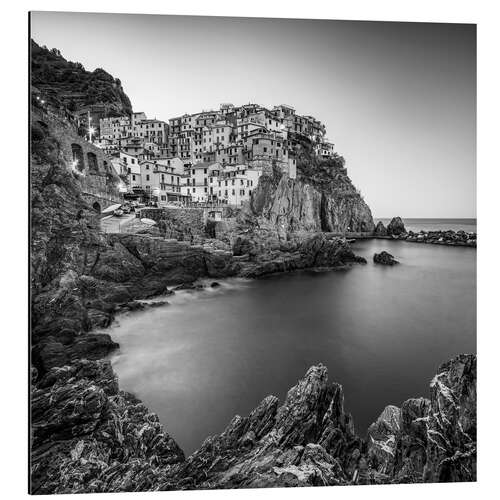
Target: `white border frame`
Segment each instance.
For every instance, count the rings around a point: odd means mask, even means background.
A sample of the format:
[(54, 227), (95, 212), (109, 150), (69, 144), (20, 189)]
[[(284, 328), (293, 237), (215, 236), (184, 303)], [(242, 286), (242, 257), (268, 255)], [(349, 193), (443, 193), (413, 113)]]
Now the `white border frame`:
[[(320, 500), (337, 496), (344, 498), (415, 498), (445, 496), (461, 499), (479, 495), (488, 499), (500, 490), (497, 466), (500, 434), (497, 423), (500, 413), (498, 383), (499, 330), (497, 317), (499, 272), (498, 202), (500, 183), (498, 152), (498, 129), (500, 80), (498, 67), (500, 40), (499, 13), (494, 1), (424, 0), (410, 2), (379, 0), (324, 1), (310, 0), (306, 2), (251, 0), (245, 4), (227, 0), (176, 2), (151, 1), (146, 4), (130, 0), (70, 2), (58, 0), (20, 0), (3, 6), (2, 15), (1, 45), (4, 53), (1, 84), (3, 153), (2, 162), (4, 185), (2, 196), (4, 220), (7, 224), (2, 237), (2, 304), (6, 306), (2, 318), (3, 353), (1, 366), (2, 406), (0, 431), (3, 437), (0, 469), (2, 473), (2, 495), (10, 500), (27, 497), (27, 306), (27, 241), (27, 121), (28, 111), (27, 86), (28, 10), (35, 10), (238, 16), (243, 17), (271, 17), (397, 21), (478, 23), (478, 230), (480, 237), (478, 251), (478, 361), (479, 367), (478, 400), (478, 483), (354, 487), (176, 492), (162, 493), (168, 499), (213, 498), (300, 498), (313, 495)], [(120, 494), (102, 494), (84, 497), (104, 499), (131, 498)], [(137, 493), (137, 497), (151, 499), (151, 493)], [(77, 498), (69, 495), (59, 495), (60, 499)]]

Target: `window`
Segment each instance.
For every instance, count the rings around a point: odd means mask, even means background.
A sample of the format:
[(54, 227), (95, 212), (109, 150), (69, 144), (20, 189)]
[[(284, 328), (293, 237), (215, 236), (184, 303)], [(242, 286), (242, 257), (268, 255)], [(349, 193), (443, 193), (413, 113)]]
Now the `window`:
[(192, 192), (195, 193), (196, 191), (194, 187), (193, 188)]
[(149, 181), (150, 179), (149, 173), (147, 176), (146, 174), (146, 181)]
[(132, 175), (133, 182), (134, 181), (136, 180), (136, 176), (134, 175)]
[(132, 165), (133, 164), (135, 164), (135, 160), (133, 157), (131, 160)]
[(232, 195), (235, 195), (235, 191), (236, 190), (232, 189)]
[(264, 153), (268, 152), (267, 151), (267, 147), (264, 147), (263, 150)]

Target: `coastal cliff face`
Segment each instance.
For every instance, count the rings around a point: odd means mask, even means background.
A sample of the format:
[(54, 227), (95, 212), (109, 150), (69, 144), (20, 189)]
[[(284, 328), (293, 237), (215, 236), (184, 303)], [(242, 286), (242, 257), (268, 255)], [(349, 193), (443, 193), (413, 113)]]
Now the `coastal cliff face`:
[(242, 217), (262, 228), (274, 230), (284, 237), (291, 233), (316, 232), (332, 232), (336, 233), (353, 232), (373, 232), (375, 227), (370, 209), (347, 175), (342, 157), (335, 157), (329, 160), (318, 161), (309, 153), (298, 162), (297, 179), (291, 179), (277, 168), (273, 168), (271, 172), (262, 175), (248, 205), (243, 211)]

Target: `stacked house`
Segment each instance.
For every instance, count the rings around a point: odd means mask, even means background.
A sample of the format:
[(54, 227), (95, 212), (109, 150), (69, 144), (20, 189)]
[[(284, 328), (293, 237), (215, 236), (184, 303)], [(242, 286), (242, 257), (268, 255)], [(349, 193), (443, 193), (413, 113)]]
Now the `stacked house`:
[(309, 140), (316, 154), (325, 160), (334, 154), (334, 145), (326, 140), (325, 126), (314, 117), (298, 115), (293, 107), (282, 104), (269, 109), (257, 104), (247, 104), (238, 107), (227, 103), (221, 105), (219, 110), (202, 111), (173, 118), (166, 122), (148, 119), (144, 113), (138, 112), (125, 116), (101, 119), (99, 145), (114, 157), (112, 164), (117, 172), (126, 181), (129, 191), (140, 195), (161, 205), (174, 202), (223, 204), (239, 206), (249, 199), (262, 173), (278, 167), (291, 178), (296, 178), (296, 163), (295, 150), (299, 141)]

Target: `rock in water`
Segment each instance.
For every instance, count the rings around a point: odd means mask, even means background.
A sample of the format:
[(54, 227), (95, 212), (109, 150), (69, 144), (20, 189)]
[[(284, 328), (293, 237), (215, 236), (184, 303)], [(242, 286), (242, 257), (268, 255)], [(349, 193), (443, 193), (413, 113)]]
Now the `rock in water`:
[(376, 226), (374, 231), (374, 235), (377, 236), (387, 236), (387, 230), (383, 223), (380, 221), (379, 221)]
[(373, 257), (373, 261), (378, 264), (386, 265), (390, 265), (391, 266), (399, 263), (392, 255), (385, 251), (383, 251), (379, 253), (375, 253)]
[(406, 233), (406, 230), (403, 222), (401, 218), (402, 217), (394, 217), (391, 221), (387, 227), (387, 234), (390, 235), (398, 236)]

